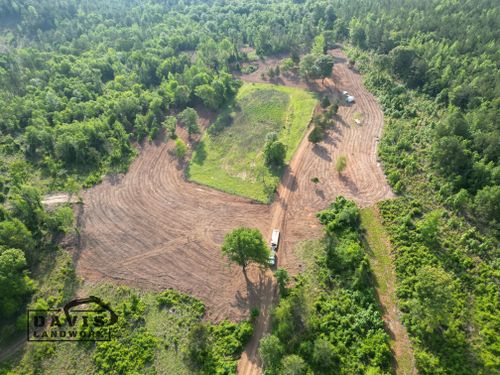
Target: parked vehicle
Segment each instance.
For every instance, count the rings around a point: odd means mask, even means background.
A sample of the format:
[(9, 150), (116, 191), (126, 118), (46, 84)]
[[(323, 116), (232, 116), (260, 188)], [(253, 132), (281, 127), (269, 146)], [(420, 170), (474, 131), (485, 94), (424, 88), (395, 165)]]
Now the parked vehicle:
[(280, 231), (277, 229), (273, 229), (270, 246), (271, 248), (271, 254), (269, 258), (269, 262), (270, 266), (274, 266), (276, 263), (276, 253), (278, 248), (280, 236)]
[(280, 232), (278, 229), (274, 229), (272, 233), (271, 244), (271, 248), (276, 251), (277, 251), (278, 246), (279, 244)]
[(275, 265), (276, 263), (276, 252), (273, 250), (271, 250), (271, 254), (268, 260), (268, 262), (271, 267)]

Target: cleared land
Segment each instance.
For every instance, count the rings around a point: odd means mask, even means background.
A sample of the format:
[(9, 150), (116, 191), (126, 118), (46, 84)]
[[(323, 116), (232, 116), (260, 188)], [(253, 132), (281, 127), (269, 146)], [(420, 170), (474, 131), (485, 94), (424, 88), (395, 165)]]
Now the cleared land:
[(230, 193), (239, 195), (267, 203), (279, 181), (278, 172), (271, 172), (264, 164), (263, 152), (266, 135), (271, 132), (277, 132), (279, 140), (287, 146), (286, 163), (290, 160), (307, 129), (317, 102), (312, 94), (296, 88), (260, 83), (249, 83), (241, 87), (234, 104), (222, 113), (204, 135), (193, 154), (187, 173), (190, 180)]
[[(315, 218), (315, 212), (324, 208), (340, 193), (354, 200), (364, 208), (392, 195), (376, 158), (376, 138), (382, 131), (383, 115), (375, 99), (363, 86), (359, 74), (348, 69), (342, 52), (336, 50), (337, 63), (334, 69), (334, 80), (325, 80), (325, 87), (319, 82), (313, 83), (332, 95), (345, 89), (357, 97), (357, 102), (350, 107), (342, 106), (337, 117), (337, 126), (329, 130), (325, 141), (314, 147), (303, 139), (283, 176), (276, 200), (271, 206), (251, 203), (249, 200), (185, 181), (182, 167), (171, 153), (173, 142), (146, 145), (125, 176), (112, 178), (84, 193), (80, 246), (74, 250), (78, 274), (90, 281), (107, 280), (152, 289), (174, 288), (203, 300), (208, 305), (208, 319), (219, 320), (225, 317), (240, 319), (247, 316), (250, 306), (265, 306), (273, 297), (272, 278), (262, 275), (255, 269), (250, 274), (250, 282), (246, 281), (238, 267), (228, 265), (220, 253), (220, 245), (227, 231), (241, 225), (256, 227), (269, 237), (273, 227), (282, 229), (282, 240), (278, 256), (279, 266), (288, 268), (292, 274), (299, 271), (302, 266), (292, 253), (292, 247), (301, 240), (321, 235), (320, 227)], [(335, 170), (334, 161), (338, 154), (346, 154), (348, 159), (346, 171), (340, 177)], [(362, 125), (353, 125), (355, 113), (363, 113)], [(316, 175), (321, 181), (316, 188), (309, 180)], [(207, 127), (208, 119), (200, 122), (203, 129)], [(257, 360), (252, 357), (249, 362), (257, 365)], [(187, 135), (180, 131), (182, 138), (187, 139)]]

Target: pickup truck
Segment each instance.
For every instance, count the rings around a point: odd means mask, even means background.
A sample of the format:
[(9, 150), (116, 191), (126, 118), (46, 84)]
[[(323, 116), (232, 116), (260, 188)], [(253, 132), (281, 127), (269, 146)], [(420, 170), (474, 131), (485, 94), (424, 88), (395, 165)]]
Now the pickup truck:
[(275, 265), (276, 263), (276, 252), (273, 250), (271, 250), (271, 253), (269, 257), (268, 262), (271, 267)]

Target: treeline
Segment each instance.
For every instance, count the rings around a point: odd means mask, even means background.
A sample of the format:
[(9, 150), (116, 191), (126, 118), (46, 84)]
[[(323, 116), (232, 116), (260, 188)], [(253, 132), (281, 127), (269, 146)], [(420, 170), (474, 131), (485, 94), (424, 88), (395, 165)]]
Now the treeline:
[[(23, 22), (16, 25), (5, 24), (6, 41), (0, 57), (0, 101), (4, 114), (0, 121), (1, 143), (10, 145), (5, 154), (23, 154), (29, 162), (41, 170), (44, 178), (53, 179), (51, 188), (63, 188), (68, 177), (73, 176), (87, 186), (97, 182), (105, 172), (125, 169), (134, 155), (130, 142), (156, 138), (164, 128), (171, 127), (166, 118), (167, 113), (180, 111), (188, 106), (194, 107), (200, 104), (211, 110), (216, 110), (235, 94), (240, 84), (228, 73), (240, 55), (228, 38), (214, 39), (189, 17), (172, 12), (158, 18), (158, 11), (164, 12), (168, 9), (152, 2), (143, 8), (138, 4), (130, 9), (125, 2), (90, 5), (77, 2), (62, 2), (58, 8), (51, 2), (39, 2), (17, 6), (12, 1), (1, 5), (9, 12), (20, 11)], [(55, 21), (43, 26), (37, 24), (35, 18), (23, 16), (25, 12), (42, 13), (50, 12)], [(116, 10), (122, 18), (110, 17), (107, 9)], [(37, 28), (34, 34), (27, 32), (31, 28)]]
[[(500, 33), (500, 7), (493, 0), (456, 2), (447, 1), (389, 1), (386, 5), (365, 4), (355, 9), (352, 3), (339, 8), (349, 18), (350, 42), (361, 50), (372, 51), (371, 58), (374, 68), (367, 78), (368, 85), (382, 100), (386, 114), (395, 119), (405, 119), (418, 124), (418, 132), (397, 125), (397, 144), (386, 145), (386, 159), (399, 158), (398, 175), (393, 178), (401, 181), (397, 190), (402, 189), (405, 184), (402, 174), (411, 175), (418, 173), (421, 167), (415, 165), (415, 153), (421, 153), (428, 168), (437, 177), (429, 182), (438, 187), (439, 195), (447, 207), (466, 214), (497, 237), (500, 229), (500, 147), (499, 98), (498, 85), (500, 74), (497, 52)], [(404, 89), (416, 89), (419, 100), (415, 101)], [(402, 159), (396, 152), (406, 150)], [(352, 58), (363, 61), (364, 57), (359, 55)]]
[(3, 204), (0, 208), (0, 319), (2, 323), (0, 327), (0, 344), (4, 344), (13, 333), (25, 328), (26, 324), (25, 319), (26, 313), (23, 308), (37, 288), (37, 284), (31, 277), (31, 273), (36, 270), (41, 260), (55, 250), (56, 242), (61, 234), (68, 232), (73, 226), (73, 210), (65, 205), (51, 212), (44, 211), (41, 204), (40, 191), (34, 187), (17, 183), (11, 179), (6, 179), (4, 175), (0, 175), (0, 198)]
[(309, 258), (306, 271), (298, 277), (294, 286), (281, 290), (281, 300), (272, 314), (272, 333), (261, 340), (260, 351), (266, 374), (374, 374), (389, 374), (391, 370), (391, 361), (392, 355), (388, 344), (389, 340), (376, 301), (367, 257), (363, 248), (360, 235), (360, 215), (355, 203), (339, 196), (331, 206), (317, 215), (325, 230), (325, 238), (320, 242), (306, 244), (302, 256)]
[(405, 323), (413, 343), (417, 366), (420, 374), (496, 374), (500, 364), (494, 332), (498, 331), (499, 289), (495, 281), (498, 273), (500, 202), (498, 144), (500, 137), (498, 105), (498, 56), (499, 5), (490, 1), (407, 1), (368, 3), (352, 2), (338, 8), (349, 29), (348, 41), (355, 47), (349, 49), (349, 56), (364, 74), (366, 85), (379, 99), (386, 115), (386, 126), (379, 150), (387, 177), (394, 190), (404, 197), (380, 204), (382, 218), (391, 236), (398, 280), (397, 294)]

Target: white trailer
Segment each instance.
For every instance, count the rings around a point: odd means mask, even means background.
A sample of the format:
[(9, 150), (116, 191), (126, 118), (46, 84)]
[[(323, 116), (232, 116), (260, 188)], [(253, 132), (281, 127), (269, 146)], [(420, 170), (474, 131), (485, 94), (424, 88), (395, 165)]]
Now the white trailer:
[(271, 241), (271, 247), (273, 250), (277, 250), (279, 244), (280, 232), (278, 229), (273, 229)]

